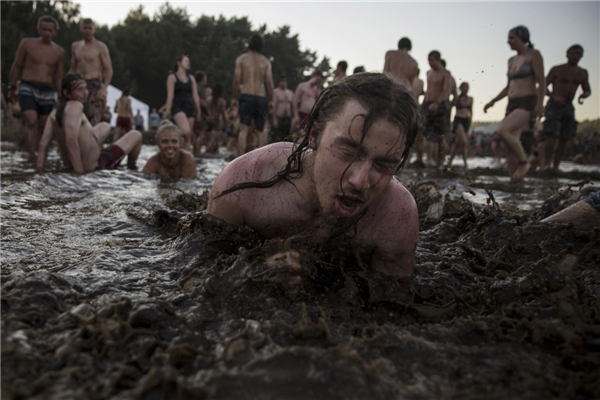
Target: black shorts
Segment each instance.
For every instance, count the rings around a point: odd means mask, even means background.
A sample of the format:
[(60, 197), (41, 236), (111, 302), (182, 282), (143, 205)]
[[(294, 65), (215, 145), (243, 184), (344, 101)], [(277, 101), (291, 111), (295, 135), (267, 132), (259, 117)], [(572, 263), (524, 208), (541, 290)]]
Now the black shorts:
[(573, 104), (570, 102), (564, 105), (557, 105), (551, 98), (547, 103), (545, 109), (545, 120), (543, 125), (542, 136), (543, 140), (546, 140), (550, 138), (557, 138), (561, 140), (569, 140), (575, 137), (577, 130), (577, 122), (575, 119), (575, 114)]
[(425, 102), (421, 107), (422, 112), (425, 119), (425, 131), (424, 131), (427, 141), (434, 142), (438, 142), (440, 136), (445, 135), (449, 130), (449, 120), (446, 108), (446, 102), (439, 103), (438, 108), (434, 111), (429, 111), (429, 106), (434, 102)]
[(520, 109), (532, 112), (534, 110), (537, 104), (537, 95), (532, 95), (530, 96), (526, 96), (517, 98), (509, 99), (505, 115), (507, 116), (515, 110)]
[(266, 97), (246, 94), (242, 94), (239, 98), (239, 113), (240, 123), (248, 126), (252, 126), (252, 121), (254, 121), (254, 128), (261, 132), (264, 128), (266, 117), (268, 113), (268, 102)]
[(38, 115), (49, 115), (55, 107), (57, 100), (57, 94), (49, 84), (44, 84), (28, 81), (21, 81), (19, 88), (19, 102), (22, 112), (30, 110), (37, 111)]
[(291, 130), (291, 117), (283, 117), (278, 119), (278, 128), (274, 129), (270, 132), (269, 137), (270, 143), (286, 141), (290, 134)]
[(468, 118), (459, 117), (455, 117), (453, 125), (452, 132), (455, 132), (459, 125), (462, 125), (464, 129), (465, 133), (468, 133), (470, 128), (470, 119)]
[(185, 101), (173, 102), (171, 109), (171, 115), (174, 116), (180, 112), (184, 112), (187, 118), (194, 118), (197, 114), (197, 110), (195, 104), (192, 99), (192, 101)]

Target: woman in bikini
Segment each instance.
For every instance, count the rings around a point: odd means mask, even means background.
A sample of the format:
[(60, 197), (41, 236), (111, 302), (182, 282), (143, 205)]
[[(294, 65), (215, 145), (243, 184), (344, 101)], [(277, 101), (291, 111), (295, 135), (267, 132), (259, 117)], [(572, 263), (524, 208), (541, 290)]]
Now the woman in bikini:
[(454, 97), (452, 106), (455, 106), (456, 110), (452, 131), (457, 135), (457, 141), (454, 147), (446, 167), (450, 167), (455, 156), (459, 151), (462, 154), (465, 168), (467, 168), (467, 161), (469, 149), (467, 136), (469, 131), (472, 115), (473, 98), (468, 96), (469, 84), (464, 81), (460, 86), (460, 95)]
[(200, 101), (194, 76), (188, 73), (190, 66), (189, 58), (184, 55), (177, 57), (173, 70), (173, 73), (168, 76), (167, 83), (167, 92), (166, 113), (167, 119), (170, 115), (181, 131), (183, 139), (182, 148), (185, 150), (190, 150), (191, 138), (195, 119), (199, 122), (201, 113), (200, 108)]
[(484, 113), (499, 100), (507, 96), (509, 101), (506, 112), (506, 116), (498, 128), (497, 134), (505, 142), (507, 150), (507, 167), (511, 181), (519, 181), (526, 175), (530, 167), (526, 154), (520, 142), (521, 129), (530, 121), (541, 117), (543, 113), (543, 101), (546, 90), (543, 59), (539, 51), (535, 50), (530, 42), (530, 35), (528, 29), (523, 26), (518, 26), (509, 31), (508, 38), (508, 43), (513, 50), (517, 51), (517, 55), (508, 60), (508, 84), (499, 94), (484, 107)]

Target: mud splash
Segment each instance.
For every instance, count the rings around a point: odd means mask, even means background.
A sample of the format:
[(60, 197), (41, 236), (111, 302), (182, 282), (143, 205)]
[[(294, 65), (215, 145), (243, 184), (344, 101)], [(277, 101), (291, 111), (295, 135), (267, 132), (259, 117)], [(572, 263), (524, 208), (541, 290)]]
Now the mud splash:
[[(494, 171), (484, 168), (442, 175), (430, 170), (407, 170), (400, 177), (418, 201), (421, 226), (415, 278), (396, 281), (364, 268), (346, 243), (339, 242), (315, 248), (300, 237), (263, 241), (248, 229), (232, 227), (202, 213), (207, 201), (207, 188), (225, 162), (205, 159), (199, 166), (199, 181), (165, 183), (127, 171), (102, 172), (76, 178), (65, 174), (31, 175), (25, 162), (18, 160), (3, 166), (2, 221), (2, 398), (63, 399), (263, 399), (498, 398), (590, 398), (600, 393), (600, 269), (599, 231), (584, 233), (565, 225), (540, 224), (539, 219), (576, 201), (600, 179), (598, 171), (586, 174), (584, 183), (579, 174), (528, 178), (522, 186), (508, 186)], [(285, 272), (271, 264), (300, 261), (303, 285), (292, 291), (279, 278)], [(144, 146), (143, 160), (152, 153)]]

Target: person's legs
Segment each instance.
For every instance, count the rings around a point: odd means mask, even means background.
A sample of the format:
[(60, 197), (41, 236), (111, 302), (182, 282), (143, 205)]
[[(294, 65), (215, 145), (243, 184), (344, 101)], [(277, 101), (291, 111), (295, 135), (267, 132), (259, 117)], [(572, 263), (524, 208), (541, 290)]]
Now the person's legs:
[(511, 152), (513, 153), (519, 165), (512, 175), (510, 176), (511, 180), (517, 181), (523, 178), (530, 168), (527, 162), (527, 156), (520, 142), (520, 136), (522, 129), (531, 118), (531, 112), (523, 109), (517, 109), (513, 111), (503, 120), (498, 128), (498, 133), (505, 143), (507, 147), (507, 155)]
[(425, 136), (422, 132), (417, 135), (416, 142), (416, 153), (417, 157), (416, 161), (420, 164), (424, 163), (423, 162), (423, 156), (425, 152), (426, 146), (426, 141)]
[(91, 128), (94, 136), (95, 136), (99, 146), (103, 146), (102, 145), (109, 135), (110, 133), (110, 124), (109, 124), (105, 122), (101, 122)]
[(437, 161), (436, 159), (438, 169), (443, 169), (445, 160), (446, 152), (446, 144), (445, 135), (441, 134), (437, 136), (438, 141), (437, 146)]
[(140, 152), (142, 143), (142, 134), (136, 130), (132, 130), (127, 133), (114, 144), (120, 147), (128, 157), (127, 164), (129, 169), (136, 169), (136, 161)]
[(556, 171), (558, 171), (559, 170), (559, 166), (563, 158), (563, 156), (567, 147), (569, 140), (561, 139), (558, 140), (558, 144), (556, 147), (554, 151), (554, 156), (552, 169)]
[(240, 124), (240, 130), (239, 134), (237, 138), (237, 144), (238, 156), (240, 156), (246, 153), (246, 149), (248, 142), (248, 135), (250, 128), (248, 125), (244, 124)]
[(174, 119), (176, 125), (178, 126), (182, 133), (182, 144), (181, 149), (189, 151), (191, 142), (191, 129), (190, 125), (189, 120), (184, 112), (181, 111), (173, 116), (173, 121)]
[(37, 149), (36, 143), (39, 143), (38, 130), (38, 111), (29, 109), (22, 112), (24, 122), (24, 126), (23, 133), (27, 150), (31, 156), (32, 154), (36, 153)]
[(543, 170), (550, 168), (552, 159), (554, 158), (555, 150), (557, 142), (557, 138), (549, 138), (544, 142), (543, 143), (544, 153), (544, 157), (543, 164), (541, 167), (542, 171)]

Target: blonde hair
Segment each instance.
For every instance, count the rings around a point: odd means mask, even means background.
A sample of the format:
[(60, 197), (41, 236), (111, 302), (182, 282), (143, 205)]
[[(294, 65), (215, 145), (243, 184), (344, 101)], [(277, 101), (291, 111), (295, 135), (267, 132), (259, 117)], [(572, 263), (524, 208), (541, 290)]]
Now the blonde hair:
[(59, 25), (57, 20), (53, 17), (49, 15), (43, 15), (45, 16), (41, 16), (38, 20), (37, 25), (38, 32), (41, 28), (42, 21), (43, 22), (49, 22), (53, 23), (55, 28), (55, 32), (57, 32), (59, 29)]
[(181, 141), (182, 137), (182, 133), (178, 126), (174, 124), (169, 120), (167, 119), (163, 119), (165, 120), (162, 120), (158, 128), (156, 136), (156, 142), (158, 143), (160, 139), (160, 137), (164, 132), (172, 130), (173, 131), (177, 132), (180, 139)]

